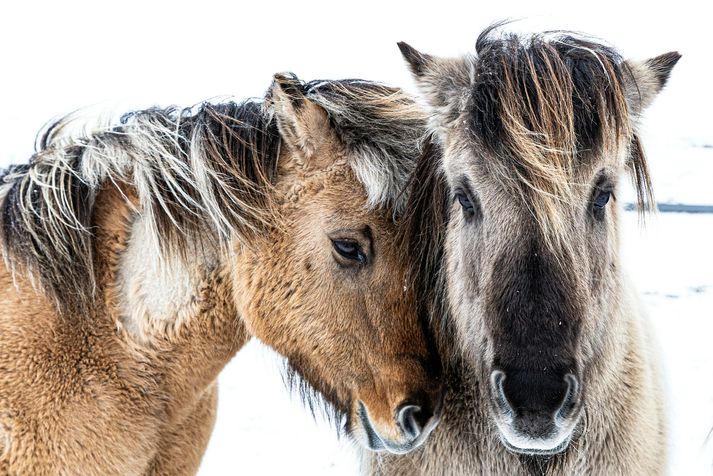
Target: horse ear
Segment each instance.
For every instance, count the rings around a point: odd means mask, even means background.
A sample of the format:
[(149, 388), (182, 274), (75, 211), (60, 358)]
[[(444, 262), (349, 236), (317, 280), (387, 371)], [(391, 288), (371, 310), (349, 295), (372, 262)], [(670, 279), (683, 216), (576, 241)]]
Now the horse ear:
[(625, 61), (626, 70), (628, 71), (627, 98), (629, 106), (633, 113), (637, 115), (641, 113), (650, 106), (654, 99), (666, 84), (672, 70), (682, 56), (677, 52), (671, 52), (643, 61), (635, 61), (629, 60)]
[(328, 141), (333, 138), (334, 134), (328, 118), (327, 112), (320, 106), (306, 97), (303, 83), (293, 74), (287, 73), (285, 74), (276, 74), (266, 97), (266, 102), (273, 108), (278, 128), (283, 140), (295, 155), (304, 164), (314, 165), (313, 160), (318, 150)]
[(472, 66), (468, 58), (441, 58), (421, 53), (403, 41), (397, 44), (412, 73), (416, 84), (435, 114), (438, 127), (442, 126), (456, 119), (467, 96), (471, 79)]
[(435, 58), (429, 55), (420, 52), (405, 42), (398, 42), (397, 44), (404, 58), (408, 64), (411, 71), (415, 78), (423, 78), (427, 71), (427, 66), (435, 62)]

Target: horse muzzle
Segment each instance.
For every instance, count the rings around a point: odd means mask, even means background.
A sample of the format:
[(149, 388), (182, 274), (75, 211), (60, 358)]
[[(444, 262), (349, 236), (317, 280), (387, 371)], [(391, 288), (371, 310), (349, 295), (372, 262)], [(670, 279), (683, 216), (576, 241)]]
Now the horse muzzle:
[(396, 454), (405, 454), (420, 446), (438, 424), (443, 408), (443, 395), (440, 391), (435, 399), (427, 398), (409, 398), (398, 404), (392, 413), (392, 417), (386, 421), (375, 418), (365, 403), (361, 401), (357, 401), (356, 416), (352, 432), (354, 437), (364, 446), (373, 451), (385, 451)]
[(564, 451), (571, 441), (580, 418), (581, 387), (577, 378), (571, 372), (560, 377), (551, 373), (524, 371), (514, 371), (509, 374), (502, 370), (496, 370), (491, 373), (490, 383), (495, 420), (503, 443), (510, 451), (521, 454), (534, 455), (552, 455)]

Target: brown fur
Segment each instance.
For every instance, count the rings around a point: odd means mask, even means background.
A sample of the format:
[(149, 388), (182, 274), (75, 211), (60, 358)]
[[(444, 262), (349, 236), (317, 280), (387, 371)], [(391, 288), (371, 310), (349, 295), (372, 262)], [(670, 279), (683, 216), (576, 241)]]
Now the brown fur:
[[(433, 300), (448, 298), (448, 307), (440, 315), (441, 351), (448, 359), (446, 408), (442, 422), (424, 447), (406, 456), (365, 455), (364, 467), (367, 473), (389, 475), (499, 474), (526, 475), (589, 474), (604, 475), (663, 474), (666, 470), (666, 419), (654, 343), (643, 312), (619, 264), (618, 211), (612, 203), (596, 211), (593, 203), (602, 190), (616, 191), (617, 177), (632, 171), (642, 200), (652, 198), (645, 157), (635, 131), (642, 108), (660, 91), (679, 55), (667, 54), (642, 63), (623, 62), (612, 49), (587, 39), (562, 33), (524, 38), (487, 31), (477, 40), (477, 55), (456, 59), (435, 58), (399, 45), (432, 109), (432, 126), (439, 145), (418, 164), (416, 181), (429, 190), (415, 190), (408, 208), (420, 209), (434, 229), (410, 239), (423, 261), (418, 269)], [(551, 402), (568, 408), (562, 441), (543, 431), (542, 415), (552, 419)], [(563, 375), (577, 379), (582, 390), (570, 400), (552, 400), (548, 393), (560, 388)], [(514, 382), (504, 390), (493, 383), (497, 372)], [(440, 311), (437, 301), (430, 309)]]
[[(0, 332), (3, 342), (0, 406), (11, 422), (7, 434), (9, 447), (0, 463), (0, 474), (55, 474), (61, 468), (69, 474), (192, 474), (196, 472), (215, 417), (215, 380), (219, 371), (249, 338), (242, 324), (233, 318), (235, 311), (224, 269), (201, 279), (201, 303), (193, 311), (195, 315), (178, 334), (170, 337), (157, 336), (150, 346), (138, 344), (121, 326), (115, 286), (118, 259), (128, 239), (127, 223), (131, 218), (130, 210), (122, 196), (111, 188), (100, 194), (97, 211), (98, 242), (101, 246), (97, 268), (105, 298), (97, 303), (92, 320), (68, 321), (58, 317), (52, 302), (36, 292), (26, 280), (19, 279), (16, 287), (7, 271), (2, 274), (2, 300), (5, 311), (0, 319)], [(167, 458), (173, 452), (177, 457)]]
[[(47, 249), (49, 238), (71, 219), (83, 219), (83, 210), (63, 208), (61, 220), (54, 206), (73, 206), (60, 194), (74, 186), (56, 189), (60, 195), (31, 205), (47, 215), (56, 229), (43, 228), (41, 223), (5, 220), (6, 259), (18, 267), (0, 269), (0, 474), (164, 475), (195, 474), (215, 421), (217, 374), (248, 339), (256, 337), (285, 356), (304, 381), (321, 393), (349, 434), (365, 445), (370, 443), (361, 408), (368, 409), (369, 424), (385, 439), (400, 445), (404, 437), (394, 414), (403, 403), (417, 400), (424, 410), (436, 413), (440, 400), (439, 363), (428, 338), (425, 323), (418, 315), (414, 292), (404, 281), (409, 258), (397, 239), (395, 186), (361, 181), (354, 161), (374, 162), (350, 147), (361, 144), (366, 152), (383, 143), (371, 135), (371, 147), (349, 137), (329, 120), (327, 111), (304, 96), (304, 85), (292, 77), (278, 77), (265, 106), (269, 124), (273, 113), (282, 137), (271, 173), (240, 174), (244, 186), (263, 185), (260, 193), (234, 189), (237, 198), (205, 187), (190, 170), (163, 157), (162, 181), (184, 186), (186, 205), (195, 213), (175, 223), (187, 226), (186, 233), (157, 250), (152, 244), (157, 222), (169, 227), (182, 210), (168, 195), (153, 198), (108, 158), (133, 139), (155, 144), (147, 152), (171, 146), (157, 142), (171, 133), (169, 127), (148, 139), (133, 131), (87, 139), (85, 152), (71, 145), (69, 160), (58, 144), (36, 161), (44, 166), (31, 178), (32, 164), (13, 179), (30, 191), (44, 170), (92, 183), (86, 171), (93, 166), (106, 173), (93, 190), (89, 217), (78, 234), (65, 243), (73, 253), (90, 246), (83, 271), (92, 275), (77, 281), (96, 283), (90, 296), (69, 297), (68, 302), (82, 302), (90, 305), (62, 305), (61, 283), (51, 281), (62, 274), (44, 274), (34, 287), (26, 271), (38, 272), (37, 263), (68, 251)], [(200, 144), (217, 146), (205, 156), (192, 154), (191, 161), (229, 153), (238, 137), (228, 116), (194, 130), (191, 155)], [(367, 252), (369, 261), (356, 265), (337, 255), (331, 239), (354, 239)], [(8, 227), (23, 222), (43, 245), (30, 250)], [(26, 217), (21, 201), (10, 200), (5, 189), (4, 216)], [(233, 213), (240, 226), (223, 223), (229, 234), (211, 236), (220, 225), (209, 220)], [(366, 89), (375, 97), (382, 90), (410, 108), (410, 102), (398, 91), (378, 86)], [(420, 443), (434, 425), (431, 421), (418, 439), (402, 442), (404, 451)], [(129, 161), (135, 178), (157, 180)], [(232, 177), (220, 174), (227, 166), (208, 172), (238, 188)], [(269, 215), (251, 209), (269, 203)], [(203, 238), (195, 220), (206, 218)], [(250, 210), (228, 210), (243, 202)], [(363, 96), (360, 107), (375, 103)], [(70, 157), (81, 157), (83, 161), (73, 165)], [(88, 314), (71, 313), (83, 308)]]

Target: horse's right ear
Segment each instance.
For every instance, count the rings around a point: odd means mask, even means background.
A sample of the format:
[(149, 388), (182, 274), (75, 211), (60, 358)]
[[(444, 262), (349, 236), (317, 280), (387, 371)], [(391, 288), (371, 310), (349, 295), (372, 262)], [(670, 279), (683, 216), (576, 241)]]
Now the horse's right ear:
[(420, 52), (405, 42), (398, 42), (397, 44), (404, 58), (408, 64), (413, 75), (417, 78), (423, 77), (428, 69), (427, 66), (434, 62), (434, 58), (430, 56)]
[(422, 53), (403, 41), (397, 44), (412, 73), (415, 82), (432, 110), (437, 128), (444, 126), (456, 119), (467, 97), (471, 80), (472, 63), (466, 58), (440, 58)]
[(321, 166), (312, 160), (319, 148), (334, 137), (334, 133), (328, 119), (327, 112), (320, 106), (306, 97), (303, 83), (294, 75), (290, 73), (276, 74), (266, 97), (266, 104), (272, 108), (283, 141), (303, 165), (307, 164), (317, 167)]
[(650, 106), (654, 99), (666, 84), (673, 68), (682, 56), (678, 52), (672, 51), (644, 61), (637, 61), (629, 60), (625, 61), (625, 65), (627, 73), (625, 80), (627, 99), (630, 109), (635, 115), (641, 114), (644, 110)]

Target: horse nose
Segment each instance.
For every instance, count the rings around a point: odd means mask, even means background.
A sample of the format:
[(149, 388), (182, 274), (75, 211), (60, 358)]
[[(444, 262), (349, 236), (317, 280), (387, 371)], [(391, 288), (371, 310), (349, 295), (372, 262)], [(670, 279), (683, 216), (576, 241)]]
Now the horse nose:
[(411, 451), (420, 445), (428, 436), (438, 423), (443, 407), (443, 392), (439, 391), (433, 395), (424, 394), (420, 397), (411, 397), (403, 400), (397, 404), (390, 418), (386, 420), (379, 419), (362, 401), (358, 401), (358, 412), (359, 422), (365, 434), (368, 447), (373, 450), (386, 450), (392, 453), (401, 454)]
[(515, 370), (507, 372), (496, 370), (491, 373), (491, 388), (495, 405), (501, 418), (499, 425), (505, 434), (506, 443), (515, 451), (525, 450), (531, 453), (550, 454), (560, 451), (567, 443), (575, 422), (580, 395), (580, 385), (578, 379), (571, 373), (562, 374), (523, 370)]
[(504, 371), (494, 371), (492, 378), (496, 393), (501, 395), (502, 402), (508, 406), (514, 415), (535, 414), (551, 418), (555, 415), (560, 415), (568, 413), (579, 391), (579, 385), (575, 375), (568, 373), (563, 375), (562, 373), (525, 370), (519, 370)]
[(565, 396), (555, 417), (556, 424), (560, 424), (565, 420), (569, 419), (575, 412), (579, 398), (580, 391), (579, 386), (579, 382), (573, 374), (565, 374), (564, 379), (567, 385), (567, 389)]

